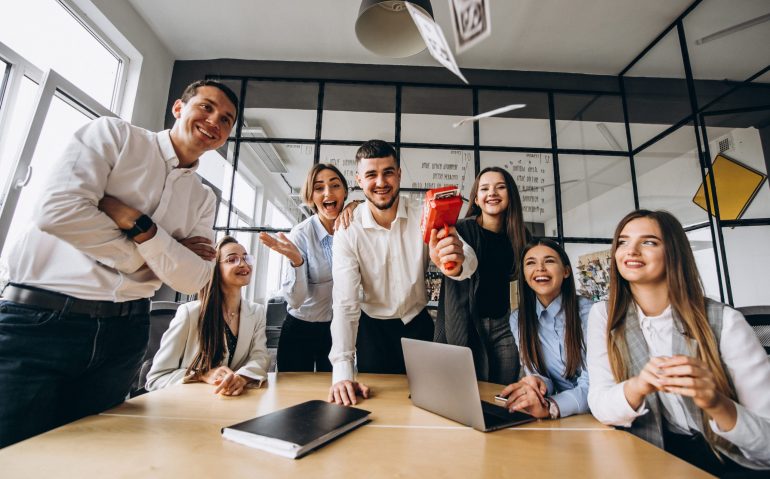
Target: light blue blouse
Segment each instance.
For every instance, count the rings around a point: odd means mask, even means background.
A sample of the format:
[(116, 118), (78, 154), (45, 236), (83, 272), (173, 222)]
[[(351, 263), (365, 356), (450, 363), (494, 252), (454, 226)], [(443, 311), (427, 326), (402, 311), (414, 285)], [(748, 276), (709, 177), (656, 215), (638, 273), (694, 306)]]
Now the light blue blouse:
[[(566, 361), (566, 353), (564, 341), (565, 314), (562, 308), (562, 299), (560, 295), (546, 308), (536, 299), (536, 312), (539, 322), (538, 330), (542, 355), (546, 366), (546, 374), (540, 374), (527, 368), (522, 364), (523, 374), (537, 376), (543, 379), (548, 389), (547, 395), (557, 403), (562, 417), (589, 412), (587, 399), (589, 382), (588, 373), (585, 367), (585, 350), (583, 354), (584, 365), (575, 377), (570, 379), (564, 377)], [(588, 299), (578, 295), (578, 309), (584, 338), (586, 338), (588, 315), (593, 303)], [(517, 346), (521, 348), (518, 330), (518, 309), (512, 312), (510, 318), (510, 324)]]
[(312, 322), (327, 322), (332, 320), (332, 252), (333, 236), (328, 233), (321, 223), (317, 215), (314, 215), (295, 226), (290, 233), (289, 237), (300, 251), (304, 260), (302, 265), (294, 269), (287, 259), (282, 282), (282, 293), (287, 302), (287, 310), (290, 315), (302, 320)]

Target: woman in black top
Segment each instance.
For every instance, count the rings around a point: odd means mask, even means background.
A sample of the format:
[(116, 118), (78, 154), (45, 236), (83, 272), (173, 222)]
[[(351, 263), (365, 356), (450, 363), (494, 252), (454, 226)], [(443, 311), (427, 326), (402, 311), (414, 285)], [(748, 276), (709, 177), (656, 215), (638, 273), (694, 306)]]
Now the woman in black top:
[(496, 166), (483, 169), (474, 182), (470, 198), (470, 206), (465, 218), (458, 222), (457, 231), (474, 250), (478, 259), (478, 269), (470, 278), (463, 281), (443, 281), (440, 294), (435, 340), (457, 345), (467, 346), (472, 349), (478, 379), (501, 384), (508, 384), (518, 379), (519, 360), (518, 353), (509, 323), (510, 305), (510, 294), (509, 283), (516, 278), (516, 260), (528, 238), (528, 233), (524, 225), (519, 192), (511, 175), (503, 169)]

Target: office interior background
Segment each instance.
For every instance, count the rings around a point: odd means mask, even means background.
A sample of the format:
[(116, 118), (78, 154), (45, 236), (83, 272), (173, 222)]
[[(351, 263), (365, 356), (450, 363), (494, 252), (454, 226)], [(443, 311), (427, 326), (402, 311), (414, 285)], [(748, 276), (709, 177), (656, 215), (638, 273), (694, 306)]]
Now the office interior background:
[[(358, 0), (309, 0), (286, 2), (235, 0), (213, 4), (197, 0), (28, 0), (5, 6), (0, 25), (0, 246), (5, 263), (7, 247), (35, 215), (36, 201), (48, 175), (57, 173), (57, 154), (75, 129), (99, 115), (119, 116), (153, 131), (172, 126), (170, 106), (188, 83), (202, 77), (220, 79), (238, 93), (243, 107), (226, 147), (203, 156), (197, 173), (215, 190), (220, 202), (216, 222), (217, 234), (233, 233), (258, 259), (248, 296), (262, 302), (279, 294), (282, 258), (258, 243), (258, 231), (286, 231), (309, 214), (298, 195), (307, 170), (316, 162), (336, 163), (354, 186), (354, 157), (357, 146), (371, 137), (391, 141), (401, 153), (402, 188), (417, 198), (430, 187), (457, 184), (466, 200), (476, 173), (486, 166), (504, 166), (515, 176), (531, 231), (563, 242), (576, 268), (579, 290), (601, 297), (607, 254), (616, 222), (636, 207), (670, 210), (686, 227), (707, 294), (736, 306), (767, 304), (770, 264), (770, 188), (766, 179), (770, 155), (770, 4), (765, 0), (593, 0), (589, 2), (517, 0), (491, 2), (492, 36), (456, 58), (470, 85), (465, 85), (425, 53), (402, 59), (383, 58), (366, 51), (354, 34)], [(466, 117), (513, 103), (526, 103), (526, 108), (455, 128), (451, 125)], [(451, 39), (451, 24), (447, 0), (433, 1), (434, 18)], [(186, 299), (164, 289), (162, 299)], [(721, 181), (715, 195), (702, 194)]]

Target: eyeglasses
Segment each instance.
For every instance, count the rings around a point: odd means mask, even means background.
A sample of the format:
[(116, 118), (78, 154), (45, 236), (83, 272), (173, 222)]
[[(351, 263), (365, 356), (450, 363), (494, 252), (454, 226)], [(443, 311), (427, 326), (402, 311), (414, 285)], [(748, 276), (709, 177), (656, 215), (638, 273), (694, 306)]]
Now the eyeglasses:
[(232, 266), (236, 266), (240, 265), (241, 261), (242, 261), (249, 266), (253, 266), (255, 262), (254, 255), (247, 254), (243, 256), (231, 255), (224, 259), (219, 262), (222, 263), (226, 263)]

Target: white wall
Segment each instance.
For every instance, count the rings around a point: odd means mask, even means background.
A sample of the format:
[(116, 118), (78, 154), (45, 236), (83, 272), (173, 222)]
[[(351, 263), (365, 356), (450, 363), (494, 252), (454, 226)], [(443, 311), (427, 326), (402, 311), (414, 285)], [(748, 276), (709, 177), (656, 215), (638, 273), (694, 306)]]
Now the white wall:
[(126, 82), (124, 102), (116, 113), (138, 126), (157, 131), (163, 129), (165, 112), (174, 60), (171, 53), (142, 18), (127, 1), (103, 0), (70, 0), (74, 5), (86, 16), (122, 51), (131, 58)]

